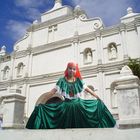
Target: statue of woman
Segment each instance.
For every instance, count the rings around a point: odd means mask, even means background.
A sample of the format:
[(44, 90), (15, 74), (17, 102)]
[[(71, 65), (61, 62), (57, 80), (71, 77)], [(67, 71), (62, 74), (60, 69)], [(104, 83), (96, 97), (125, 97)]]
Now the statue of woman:
[(111, 43), (110, 50), (110, 59), (114, 59), (117, 58), (117, 50), (116, 46), (115, 46), (112, 44)]
[(92, 62), (92, 53), (89, 49), (86, 54), (86, 62)]

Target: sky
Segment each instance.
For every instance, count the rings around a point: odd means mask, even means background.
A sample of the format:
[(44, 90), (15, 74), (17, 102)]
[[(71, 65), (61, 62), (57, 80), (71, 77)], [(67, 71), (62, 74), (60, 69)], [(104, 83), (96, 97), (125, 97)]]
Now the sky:
[[(41, 14), (53, 8), (54, 2), (54, 0), (0, 0), (0, 49), (5, 44), (7, 53), (11, 53), (13, 49), (14, 44), (21, 38), (25, 35), (26, 31), (27, 28), (32, 24), (34, 20), (39, 20), (41, 16)], [(115, 25), (120, 23), (120, 18), (126, 15), (127, 13), (127, 7), (131, 7), (135, 13), (140, 13), (140, 0), (62, 0), (62, 4), (64, 5), (68, 5), (74, 8), (77, 4), (78, 5), (82, 8), (81, 9), (85, 10), (89, 18), (100, 17), (106, 27)]]

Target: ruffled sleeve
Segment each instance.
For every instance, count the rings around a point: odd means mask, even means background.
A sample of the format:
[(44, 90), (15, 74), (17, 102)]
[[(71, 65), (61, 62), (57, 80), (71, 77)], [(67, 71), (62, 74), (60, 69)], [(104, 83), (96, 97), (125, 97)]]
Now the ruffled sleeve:
[(63, 83), (63, 78), (60, 78), (57, 82), (55, 86), (55, 88), (57, 91), (57, 93), (61, 93), (62, 92), (62, 88), (64, 84)]
[(56, 87), (57, 93), (58, 93), (67, 98), (71, 98), (70, 99), (74, 98), (78, 98), (82, 95), (81, 94), (85, 89), (87, 87), (83, 80), (82, 80), (78, 78), (74, 81), (76, 82), (68, 82), (65, 78), (65, 77), (61, 78), (60, 78), (56, 84), (55, 89)]

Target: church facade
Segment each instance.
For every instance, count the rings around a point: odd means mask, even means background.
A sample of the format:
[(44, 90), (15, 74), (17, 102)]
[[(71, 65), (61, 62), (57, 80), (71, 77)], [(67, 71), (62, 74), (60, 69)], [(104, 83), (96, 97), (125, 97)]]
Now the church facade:
[[(73, 61), (77, 62), (84, 80), (86, 84), (96, 92), (104, 102), (113, 114), (117, 114), (117, 104), (115, 100), (116, 93), (111, 90), (111, 83), (120, 76), (120, 71), (123, 66), (127, 64), (129, 57), (134, 58), (140, 58), (140, 13), (133, 13), (132, 8), (127, 8), (127, 15), (121, 18), (119, 24), (109, 27), (105, 27), (101, 19), (99, 18), (88, 18), (84, 10), (77, 6), (74, 9), (68, 6), (63, 6), (61, 0), (55, 0), (54, 6), (51, 10), (46, 12), (41, 15), (41, 21), (34, 21), (32, 25), (27, 30), (25, 36), (15, 43), (13, 52), (9, 55), (6, 54), (4, 45), (1, 49), (0, 54), (0, 97), (11, 92), (15, 89), (17, 93), (21, 94), (26, 97), (25, 110), (25, 117), (29, 117), (35, 106), (40, 103), (45, 103), (47, 100), (47, 92), (51, 90), (55, 85), (56, 81), (62, 76), (68, 62)], [(89, 94), (84, 94), (83, 98), (87, 99), (91, 98)], [(3, 104), (1, 100), (0, 99), (0, 104)]]

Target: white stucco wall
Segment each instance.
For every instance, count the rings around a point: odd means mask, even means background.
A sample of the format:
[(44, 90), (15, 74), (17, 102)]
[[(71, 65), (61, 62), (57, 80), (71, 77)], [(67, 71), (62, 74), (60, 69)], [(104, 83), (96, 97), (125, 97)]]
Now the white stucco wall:
[(68, 47), (61, 49), (56, 50), (44, 53), (35, 55), (33, 56), (32, 69), (32, 76), (43, 74), (56, 72), (59, 71), (64, 71), (67, 63), (73, 59), (73, 55), (74, 53), (72, 48), (71, 50), (71, 46), (68, 46)]
[(32, 47), (35, 47), (43, 45), (47, 43), (48, 32), (48, 28), (44, 28), (46, 29), (35, 30), (37, 31), (33, 32), (32, 37)]
[(126, 36), (127, 40), (127, 47), (128, 55), (133, 58), (137, 58), (140, 57), (140, 44), (139, 46), (140, 40), (138, 38), (137, 32), (135, 31), (128, 31)]
[(55, 41), (56, 41), (68, 38), (73, 37), (74, 33), (76, 30), (75, 25), (75, 21), (74, 20), (70, 20), (68, 21), (59, 23), (57, 26), (57, 30), (55, 34)]
[(18, 51), (21, 50), (19, 51), (26, 50), (28, 48), (30, 43), (31, 43), (31, 33), (28, 32), (26, 36), (26, 33), (25, 36), (15, 43), (14, 48), (14, 50)]

